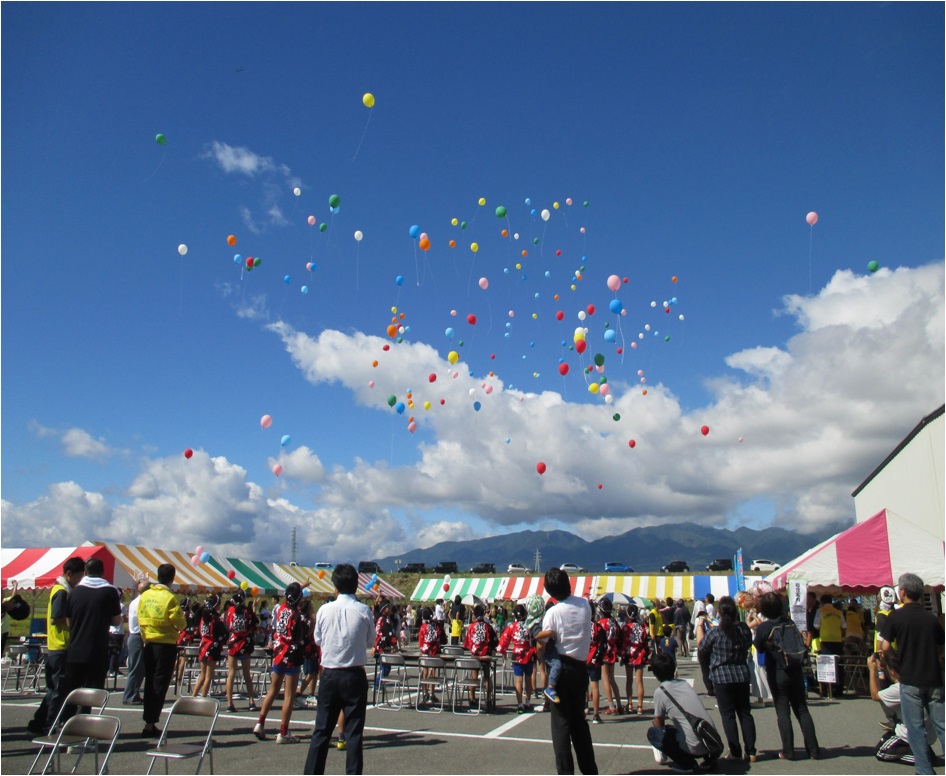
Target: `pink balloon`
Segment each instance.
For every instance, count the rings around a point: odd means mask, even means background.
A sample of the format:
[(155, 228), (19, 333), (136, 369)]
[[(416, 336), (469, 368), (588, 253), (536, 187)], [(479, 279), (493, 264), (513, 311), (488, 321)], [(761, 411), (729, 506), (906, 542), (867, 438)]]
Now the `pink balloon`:
[(479, 280), (479, 287), (484, 290), (488, 289), (489, 282), (487, 278), (482, 276)]
[(375, 386), (375, 382), (374, 380), (370, 380), (368, 384), (369, 388), (374, 388)]
[(195, 555), (190, 558), (190, 560), (191, 564), (195, 567), (199, 566), (200, 564), (200, 559), (199, 555)]
[(199, 557), (204, 551), (204, 547), (202, 545), (198, 545), (195, 549), (195, 556)]
[(260, 420), (260, 426), (264, 429), (269, 428), (272, 424), (272, 417), (268, 414), (263, 416)]
[(610, 290), (614, 291), (618, 291), (621, 285), (621, 280), (619, 276), (615, 275), (610, 275), (607, 281), (607, 285)]
[(281, 475), (283, 471), (283, 467), (279, 464), (275, 464), (272, 470), (275, 476), (277, 476), (277, 477)]
[(812, 211), (807, 214), (806, 218), (806, 222), (811, 226), (813, 226), (817, 223), (818, 219), (818, 214), (814, 211)]
[(408, 431), (412, 434), (416, 431), (417, 427), (417, 425), (415, 421), (411, 421), (408, 425)]
[(310, 226), (314, 226), (316, 222), (316, 219), (314, 215), (310, 215), (307, 220)]

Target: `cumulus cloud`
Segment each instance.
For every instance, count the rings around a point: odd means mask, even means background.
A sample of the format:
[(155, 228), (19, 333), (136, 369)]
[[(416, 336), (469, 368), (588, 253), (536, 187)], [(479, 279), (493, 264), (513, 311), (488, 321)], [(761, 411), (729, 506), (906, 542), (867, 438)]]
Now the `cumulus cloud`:
[(31, 431), (40, 438), (58, 438), (62, 445), (63, 453), (68, 456), (93, 460), (103, 460), (113, 455), (124, 453), (125, 451), (109, 446), (103, 438), (95, 438), (87, 431), (76, 427), (63, 430), (46, 427), (34, 420), (28, 424)]
[(249, 232), (255, 235), (262, 234), (268, 226), (283, 227), (289, 224), (280, 204), (281, 200), (297, 187), (302, 187), (301, 179), (293, 175), (288, 165), (275, 162), (271, 157), (258, 154), (243, 146), (233, 146), (217, 140), (211, 142), (202, 157), (210, 160), (225, 173), (244, 177), (260, 184), (258, 209), (254, 210), (242, 203), (238, 208), (240, 219)]
[[(612, 380), (612, 405), (570, 401), (555, 391), (532, 393), (508, 388), (500, 376), (472, 377), (466, 364), (449, 365), (429, 344), (405, 342), (385, 353), (382, 371), (370, 366), (387, 340), (362, 333), (325, 330), (313, 337), (281, 321), (263, 322), (308, 382), (341, 386), (366, 414), (391, 415), (385, 397), (414, 385), (413, 412), (423, 432), (414, 463), (361, 460), (327, 470), (318, 449), (301, 447), (279, 454), (285, 472), (276, 484), (258, 485), (239, 464), (197, 450), (192, 458), (147, 459), (117, 504), (72, 482), (53, 485), (45, 497), (24, 505), (2, 502), (4, 544), (43, 540), (32, 527), (55, 524), (56, 542), (107, 539), (186, 549), (200, 543), (217, 550), (262, 559), (285, 559), (287, 537), (294, 526), (303, 557), (324, 560), (358, 560), (475, 536), (482, 525), (495, 534), (523, 524), (567, 527), (591, 539), (636, 527), (688, 520), (721, 526), (765, 505), (766, 513), (753, 518), (755, 526), (773, 522), (803, 531), (854, 518), (851, 492), (921, 418), (944, 402), (944, 267), (937, 264), (914, 269), (882, 270), (867, 278), (839, 271), (816, 296), (786, 296), (781, 314), (793, 317), (798, 331), (784, 343), (764, 343), (730, 354), (707, 385), (712, 399), (703, 407), (685, 408), (667, 385), (650, 385), (648, 396)], [(482, 402), (482, 412), (470, 413), (471, 400)], [(424, 401), (435, 402), (437, 411), (423, 412)], [(540, 459), (549, 467), (543, 476), (535, 471)]]

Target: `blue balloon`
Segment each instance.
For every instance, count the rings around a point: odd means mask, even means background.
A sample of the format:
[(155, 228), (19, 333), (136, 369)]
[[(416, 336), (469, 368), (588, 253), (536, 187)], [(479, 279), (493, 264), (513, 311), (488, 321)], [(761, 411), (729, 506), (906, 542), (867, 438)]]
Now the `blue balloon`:
[(616, 338), (616, 333), (614, 329), (609, 329), (605, 331), (604, 336), (605, 341), (610, 342), (614, 342)]
[(209, 552), (206, 551), (201, 554), (200, 558), (201, 562), (206, 563), (210, 560), (210, 556)]
[(536, 216), (537, 212), (535, 209), (532, 209), (531, 212), (531, 216), (534, 217)]
[(395, 281), (398, 286), (402, 286), (404, 281), (404, 277), (402, 275), (398, 275), (397, 277), (396, 275)]
[(235, 264), (241, 264), (243, 260), (242, 256), (239, 254), (235, 254), (233, 259)]
[(300, 290), (302, 294), (308, 294), (309, 290), (310, 289), (306, 286), (302, 286)]
[(283, 279), (286, 284), (290, 284), (291, 282), (291, 276), (287, 274), (288, 275), (285, 275)]
[(479, 401), (475, 401), (473, 405), (474, 410), (478, 412), (480, 411), (482, 405)]
[(288, 435), (284, 435), (281, 439), (281, 444), (283, 447), (288, 446), (291, 442), (291, 436), (287, 434)]
[(330, 207), (330, 213), (334, 215), (339, 213), (340, 208), (338, 207)]
[(417, 225), (412, 225), (409, 230), (409, 234), (412, 239), (418, 239), (421, 233), (421, 228)]
[(618, 299), (612, 299), (609, 304), (610, 309), (612, 313), (616, 314), (620, 314), (623, 308), (622, 302)]
[(530, 206), (531, 206), (531, 198), (526, 198), (525, 201), (525, 205)]
[(304, 598), (308, 598), (311, 594), (309, 589), (307, 588), (303, 588), (302, 594)]
[(445, 336), (446, 336), (451, 339), (453, 339), (455, 334), (454, 330), (452, 327), (448, 327), (445, 331)]
[(405, 406), (404, 402), (397, 402), (395, 406), (395, 409), (398, 414), (403, 414), (405, 410)]

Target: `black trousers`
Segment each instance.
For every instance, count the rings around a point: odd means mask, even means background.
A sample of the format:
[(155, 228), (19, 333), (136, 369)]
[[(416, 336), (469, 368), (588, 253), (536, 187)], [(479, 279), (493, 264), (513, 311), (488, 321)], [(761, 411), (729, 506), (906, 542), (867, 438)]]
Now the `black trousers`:
[[(556, 687), (559, 703), (550, 704), (551, 733), (557, 773), (562, 774), (575, 774), (575, 759), (582, 774), (598, 774), (590, 730), (585, 714), (586, 701), (589, 679), (586, 663), (562, 656), (562, 669)], [(571, 754), (574, 746), (575, 758)]]
[(363, 667), (336, 669), (323, 668), (318, 690), (316, 719), (303, 774), (324, 774), (328, 748), (340, 712), (344, 712), (344, 722), (343, 735), (347, 743), (346, 758), (346, 774), (363, 774), (363, 732), (366, 717), (368, 686), (367, 676)]
[[(85, 688), (104, 689), (108, 670), (107, 655), (106, 658), (92, 663), (76, 663), (67, 661), (65, 683), (66, 695), (74, 689)], [(79, 713), (89, 713), (89, 709), (85, 708)]]
[(818, 756), (819, 748), (814, 723), (807, 706), (806, 691), (803, 674), (800, 670), (790, 673), (783, 671), (768, 672), (769, 683), (774, 695), (774, 701), (783, 754), (790, 758), (794, 756), (794, 734), (791, 716), (793, 712), (802, 732), (805, 748), (809, 755)]
[(698, 651), (698, 661), (700, 665), (703, 682), (709, 696), (715, 696), (715, 691), (714, 686), (709, 674), (710, 666), (710, 653), (703, 651)]
[(143, 717), (145, 723), (149, 725), (158, 723), (174, 671), (177, 655), (177, 644), (146, 643), (143, 648), (144, 674)]
[[(715, 683), (715, 690), (717, 702), (724, 731), (731, 753), (737, 757), (741, 756), (742, 750), (739, 739), (739, 726), (745, 743), (745, 753), (749, 755), (756, 755), (756, 731), (751, 711), (750, 684), (746, 683)], [(737, 715), (740, 723), (737, 728)]]
[(52, 726), (69, 691), (66, 676), (66, 650), (48, 652), (45, 663), (46, 693), (33, 718), (38, 725), (48, 728)]

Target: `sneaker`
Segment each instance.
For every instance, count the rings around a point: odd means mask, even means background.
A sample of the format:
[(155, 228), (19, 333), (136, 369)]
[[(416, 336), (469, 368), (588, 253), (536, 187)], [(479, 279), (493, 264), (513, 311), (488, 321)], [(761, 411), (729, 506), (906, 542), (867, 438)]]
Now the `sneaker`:
[(525, 710), (522, 704), (518, 704), (517, 707), (517, 714), (522, 714), (526, 711)]
[(259, 740), (266, 740), (266, 735), (262, 724), (258, 723), (253, 727), (253, 735)]
[(657, 749), (653, 747), (653, 754), (656, 762), (662, 765), (668, 763), (669, 759), (664, 753)]
[(45, 724), (41, 723), (34, 719), (31, 719), (27, 724), (27, 728), (30, 733), (37, 736), (44, 736), (49, 734), (50, 730)]
[(306, 707), (311, 708), (316, 707), (317, 703), (316, 696), (310, 695), (305, 699), (305, 703)]
[(347, 750), (347, 741), (343, 738), (339, 737), (337, 741), (336, 746), (337, 750), (342, 751)]
[(524, 703), (523, 706), (524, 711), (529, 712), (533, 712), (536, 710), (535, 709), (532, 704), (528, 703)]
[(560, 700), (555, 689), (551, 687), (547, 687), (544, 691), (544, 696), (550, 701), (554, 703), (559, 703)]
[(233, 704), (229, 704), (226, 709), (228, 713), (233, 713), (237, 712), (237, 708)]
[(595, 714), (592, 719), (592, 723), (595, 724), (602, 724), (602, 720), (599, 714)]
[(299, 742), (299, 738), (296, 737), (290, 733), (285, 734), (287, 735), (277, 734), (276, 739), (276, 744), (294, 744)]

